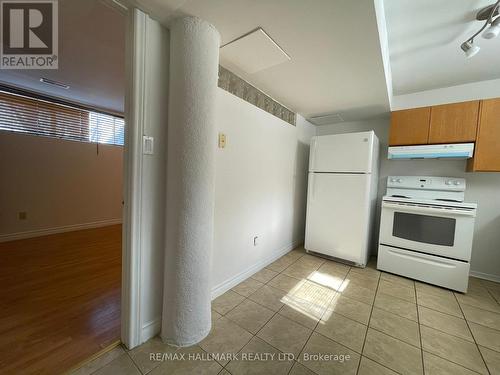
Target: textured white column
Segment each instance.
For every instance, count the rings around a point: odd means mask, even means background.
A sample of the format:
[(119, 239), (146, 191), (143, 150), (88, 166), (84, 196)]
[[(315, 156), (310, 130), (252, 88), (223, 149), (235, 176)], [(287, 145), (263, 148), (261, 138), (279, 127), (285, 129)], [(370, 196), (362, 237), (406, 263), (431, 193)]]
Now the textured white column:
[(187, 346), (199, 342), (211, 331), (211, 261), (214, 221), (216, 132), (215, 127), (215, 102), (218, 74), (218, 61), (220, 37), (216, 29), (208, 23), (192, 16), (174, 20), (170, 30), (171, 34), (167, 170), (166, 237), (165, 268), (162, 326), (162, 338), (165, 342), (179, 346)]

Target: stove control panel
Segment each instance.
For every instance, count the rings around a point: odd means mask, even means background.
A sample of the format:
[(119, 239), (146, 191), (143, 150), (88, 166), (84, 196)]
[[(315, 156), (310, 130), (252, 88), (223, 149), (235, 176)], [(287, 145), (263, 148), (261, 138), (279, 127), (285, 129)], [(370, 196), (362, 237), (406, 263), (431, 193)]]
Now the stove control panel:
[(387, 183), (388, 188), (406, 189), (425, 190), (448, 191), (456, 191), (463, 192), (466, 188), (466, 180), (462, 178), (448, 177), (413, 176), (389, 176)]
[(466, 180), (462, 178), (449, 177), (411, 176), (388, 176), (386, 196), (416, 199), (431, 200), (439, 200), (460, 202), (464, 201), (466, 186)]

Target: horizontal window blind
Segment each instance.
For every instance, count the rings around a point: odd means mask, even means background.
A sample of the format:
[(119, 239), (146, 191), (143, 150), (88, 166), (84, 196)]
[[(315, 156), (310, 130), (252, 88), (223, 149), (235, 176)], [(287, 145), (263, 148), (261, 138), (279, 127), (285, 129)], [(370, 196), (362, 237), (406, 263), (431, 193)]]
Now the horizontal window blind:
[(118, 145), (124, 145), (124, 120), (118, 117), (67, 106), (38, 99), (0, 91), (0, 130), (76, 141), (102, 143)]
[(89, 136), (90, 142), (95, 142), (108, 144), (123, 145), (124, 143), (124, 120), (117, 117), (94, 112), (90, 112), (89, 125)]

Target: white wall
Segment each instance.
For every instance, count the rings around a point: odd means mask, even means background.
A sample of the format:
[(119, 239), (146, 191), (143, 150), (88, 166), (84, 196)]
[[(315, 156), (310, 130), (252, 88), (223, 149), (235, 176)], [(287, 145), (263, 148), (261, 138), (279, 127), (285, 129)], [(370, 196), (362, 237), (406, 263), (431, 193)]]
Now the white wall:
[[(70, 228), (74, 229), (101, 224), (120, 222), (122, 217), (122, 162), (123, 148), (117, 146), (99, 145), (99, 154), (95, 144), (77, 142), (4, 132), (0, 132), (0, 240), (9, 240), (30, 236), (41, 235)], [(22, 211), (27, 212), (27, 220), (19, 220), (17, 214)]]
[(484, 99), (496, 98), (500, 97), (500, 79), (494, 79), (485, 81), (475, 82), (454, 86), (424, 91), (401, 95), (394, 96), (392, 100), (391, 107), (391, 111), (413, 108), (460, 102)]
[[(465, 161), (437, 160), (387, 160), (387, 153), (389, 122), (389, 118), (381, 118), (370, 121), (344, 123), (328, 125), (317, 127), (317, 135), (321, 135), (361, 131), (374, 130), (381, 142), (381, 164), (379, 186), (379, 193), (377, 218), (380, 219), (380, 200), (386, 189), (386, 179), (388, 175), (412, 175), (461, 177), (467, 180), (466, 202), (477, 202), (478, 208), (471, 264), (471, 272), (478, 276), (500, 280), (500, 173), (465, 173)], [(376, 230), (378, 234), (378, 219)]]
[[(310, 138), (314, 135), (314, 127), (298, 115), (297, 126), (293, 126), (223, 90), (218, 88), (216, 116), (218, 131), (227, 134), (227, 148), (217, 150), (216, 174), (215, 240), (214, 245), (212, 273), (214, 296), (234, 285), (297, 244), (303, 241), (304, 233), (307, 169)], [(258, 246), (253, 245), (253, 237), (258, 235)]]
[[(227, 134), (227, 148), (217, 150), (216, 161), (216, 187), (214, 248), (212, 258), (212, 298), (216, 297), (245, 279), (295, 246), (303, 242), (304, 236), (308, 157), (310, 139), (315, 133), (315, 127), (300, 116), (297, 117), (297, 126), (293, 126), (225, 91), (218, 87), (216, 101), (216, 118), (218, 131)], [(160, 331), (162, 291), (163, 250), (157, 251), (158, 247), (152, 239), (150, 246), (141, 245), (141, 273), (144, 278), (141, 283), (141, 300), (142, 342)], [(143, 177), (143, 188), (149, 188), (151, 177)], [(159, 129), (161, 122), (150, 122), (150, 130)], [(253, 236), (259, 236), (258, 246), (253, 246)], [(162, 154), (163, 147), (158, 148), (154, 148)], [(218, 147), (215, 138), (213, 147)], [(144, 216), (147, 210), (144, 206)]]

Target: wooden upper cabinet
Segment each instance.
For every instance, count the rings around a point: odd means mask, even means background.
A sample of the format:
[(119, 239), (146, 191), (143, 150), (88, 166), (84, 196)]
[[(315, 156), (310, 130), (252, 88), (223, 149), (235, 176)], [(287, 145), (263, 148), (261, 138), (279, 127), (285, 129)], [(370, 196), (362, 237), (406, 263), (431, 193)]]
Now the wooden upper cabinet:
[(419, 108), (392, 112), (391, 117), (391, 123), (389, 141), (389, 146), (426, 144), (428, 143), (429, 128), (431, 113), (431, 107), (426, 107), (424, 108)]
[(492, 99), (490, 100), (483, 100), (481, 104), (480, 119), (479, 121), (477, 137), (473, 159), (469, 159), (468, 164), (468, 171), (500, 172), (500, 99)]
[(433, 106), (431, 110), (429, 137), (428, 144), (474, 142), (476, 138), (480, 101), (462, 102), (461, 103)]

